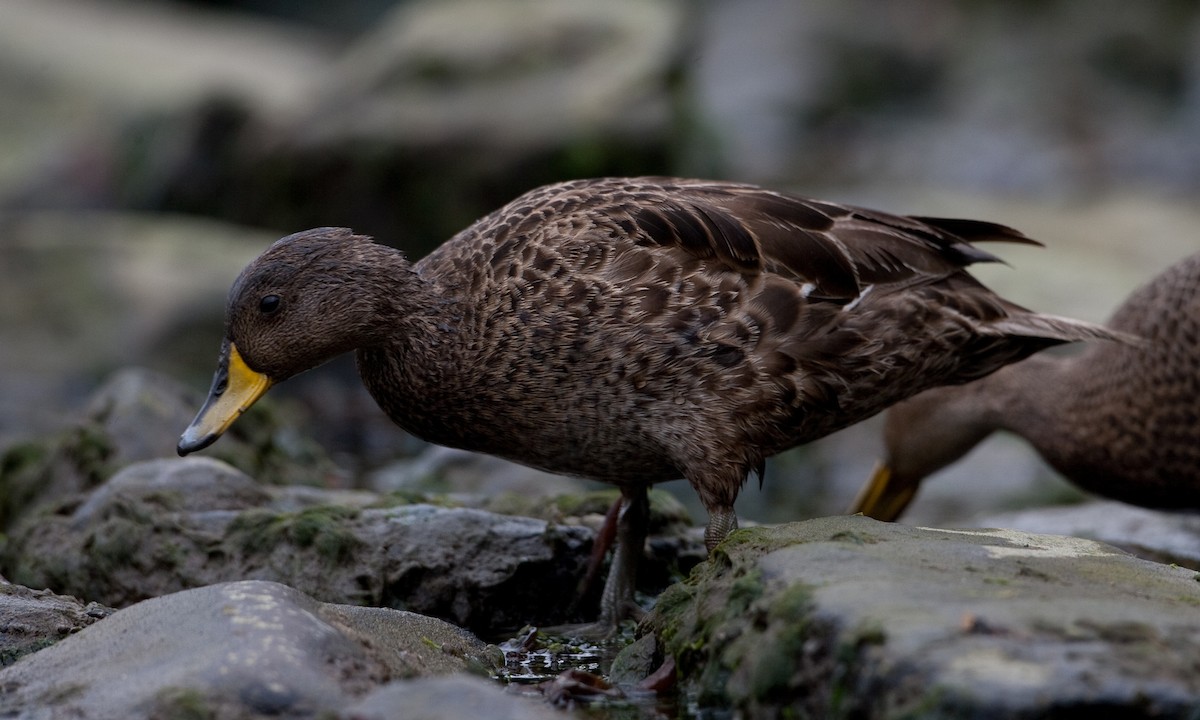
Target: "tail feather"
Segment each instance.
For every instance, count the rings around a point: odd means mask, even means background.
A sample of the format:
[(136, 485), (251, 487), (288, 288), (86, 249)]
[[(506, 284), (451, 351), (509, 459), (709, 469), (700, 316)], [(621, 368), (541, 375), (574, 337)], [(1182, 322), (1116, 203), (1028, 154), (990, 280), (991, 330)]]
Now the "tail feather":
[(1145, 341), (1142, 337), (1093, 323), (1052, 315), (1033, 313), (1022, 313), (1013, 315), (988, 323), (983, 329), (985, 333), (1006, 336), (1024, 336), (1066, 342), (1093, 340), (1113, 341), (1135, 346), (1145, 345)]

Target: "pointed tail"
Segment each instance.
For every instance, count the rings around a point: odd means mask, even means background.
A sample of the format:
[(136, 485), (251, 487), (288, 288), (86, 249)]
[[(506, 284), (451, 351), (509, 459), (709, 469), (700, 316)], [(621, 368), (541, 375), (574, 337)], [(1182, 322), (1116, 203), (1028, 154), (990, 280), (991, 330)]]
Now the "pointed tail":
[(1014, 314), (986, 324), (982, 329), (985, 333), (1007, 336), (1022, 336), (1045, 339), (1064, 343), (1089, 340), (1099, 340), (1112, 341), (1134, 346), (1143, 346), (1146, 342), (1142, 337), (1110, 328), (1097, 324), (1058, 316), (1030, 312)]

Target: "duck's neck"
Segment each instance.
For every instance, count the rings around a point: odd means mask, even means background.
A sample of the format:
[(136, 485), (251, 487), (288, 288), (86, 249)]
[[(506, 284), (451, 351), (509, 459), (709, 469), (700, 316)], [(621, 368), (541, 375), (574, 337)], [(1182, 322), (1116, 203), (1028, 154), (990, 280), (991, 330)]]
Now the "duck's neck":
[(363, 282), (380, 303), (375, 314), (379, 321), (369, 341), (357, 347), (356, 360), (365, 386), (379, 405), (392, 420), (410, 432), (428, 440), (452, 445), (456, 443), (442, 420), (456, 404), (455, 394), (461, 386), (459, 328), (461, 320), (458, 302), (441, 287), (423, 276), (397, 251), (388, 248), (375, 259), (371, 270), (365, 274)]
[(986, 378), (987, 392), (991, 397), (990, 420), (996, 427), (1019, 435), (1032, 445), (1046, 462), (1064, 474), (1074, 477), (1086, 470), (1091, 460), (1082, 454), (1095, 445), (1090, 438), (1077, 436), (1090, 430), (1095, 420), (1095, 403), (1100, 402), (1118, 369), (1105, 361), (1112, 349), (1106, 345), (1086, 347), (1081, 353), (1067, 356), (1049, 354), (1037, 355), (1003, 369)]
[(1134, 411), (1127, 405), (1143, 401), (1127, 395), (1129, 376), (1137, 354), (1130, 348), (1117, 342), (1098, 342), (1089, 345), (1078, 355), (1062, 359), (1054, 371), (1036, 375), (1029, 373), (1027, 385), (1019, 394), (1018, 405), (1006, 418), (1006, 428), (1025, 437), (1048, 463), (1086, 489), (1112, 494), (1111, 485), (1117, 471), (1109, 453), (1115, 450), (1097, 438), (1097, 430), (1115, 431), (1127, 412)]
[(1064, 378), (1069, 375), (1076, 358), (1047, 354), (1039, 354), (1003, 368), (981, 380), (981, 394), (988, 398), (982, 411), (988, 424), (994, 429), (1005, 430), (1024, 437), (1037, 447), (1040, 438), (1047, 437), (1059, 422), (1060, 402), (1064, 395)]
[(1044, 392), (1054, 392), (1055, 380), (1063, 371), (1064, 358), (1036, 355), (1016, 364), (1010, 365), (971, 383), (930, 389), (896, 406), (888, 415), (885, 431), (889, 462), (899, 482), (915, 482), (955, 462), (998, 429), (1012, 431), (1031, 440), (1046, 436), (1055, 419), (1038, 400)]

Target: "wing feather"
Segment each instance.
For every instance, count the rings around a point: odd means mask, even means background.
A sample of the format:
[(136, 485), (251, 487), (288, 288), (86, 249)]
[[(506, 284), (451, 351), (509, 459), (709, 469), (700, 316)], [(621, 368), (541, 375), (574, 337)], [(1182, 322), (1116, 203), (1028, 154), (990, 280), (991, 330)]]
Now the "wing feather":
[(949, 277), (972, 263), (1000, 261), (997, 257), (972, 245), (976, 241), (1003, 241), (1039, 244), (1010, 227), (984, 221), (902, 216), (851, 206), (813, 200), (741, 184), (675, 180), (668, 186), (646, 184), (633, 207), (633, 221), (645, 244), (679, 248), (702, 261), (716, 263), (741, 274), (774, 273), (810, 286), (809, 298), (846, 304), (854, 300), (867, 285), (918, 285)]

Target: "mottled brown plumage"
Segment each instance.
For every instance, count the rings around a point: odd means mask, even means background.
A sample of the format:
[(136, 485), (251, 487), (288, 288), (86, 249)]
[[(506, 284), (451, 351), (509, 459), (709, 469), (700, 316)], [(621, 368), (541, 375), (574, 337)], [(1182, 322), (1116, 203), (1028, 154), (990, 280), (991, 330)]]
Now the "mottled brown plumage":
[(885, 428), (886, 460), (852, 510), (892, 521), (906, 508), (924, 478), (960, 458), (991, 433), (1002, 429), (1024, 437), (1054, 469), (1083, 489), (1137, 505), (1172, 509), (1200, 509), (1200, 257), (1199, 253), (1180, 262), (1134, 292), (1112, 316), (1109, 327), (1145, 338), (1143, 344), (1097, 343), (1074, 356), (1038, 356), (1007, 367), (979, 381), (961, 386), (932, 389), (889, 410)]
[[(605, 593), (605, 619), (612, 623), (632, 597), (632, 568), (644, 539), (645, 491), (653, 483), (686, 476), (711, 514), (706, 538), (711, 548), (736, 525), (733, 503), (749, 472), (761, 471), (765, 458), (855, 422), (927, 387), (976, 379), (1049, 345), (1109, 334), (1085, 323), (1033, 314), (992, 294), (961, 268), (993, 257), (970, 244), (981, 239), (1031, 242), (1014, 230), (987, 222), (904, 217), (805, 199), (741, 184), (664, 178), (616, 178), (563, 183), (534, 190), (467, 228), (415, 265), (397, 251), (341, 229), (314, 229), (281, 239), (245, 270), (231, 289), (225, 350), (210, 403), (181, 439), (181, 453), (205, 446), (269, 385), (354, 349), (365, 385), (387, 414), (401, 427), (431, 442), (499, 455), (531, 466), (610, 482), (621, 487), (627, 504), (619, 528), (618, 554)], [(247, 399), (230, 398), (222, 386), (243, 374), (258, 383)]]

